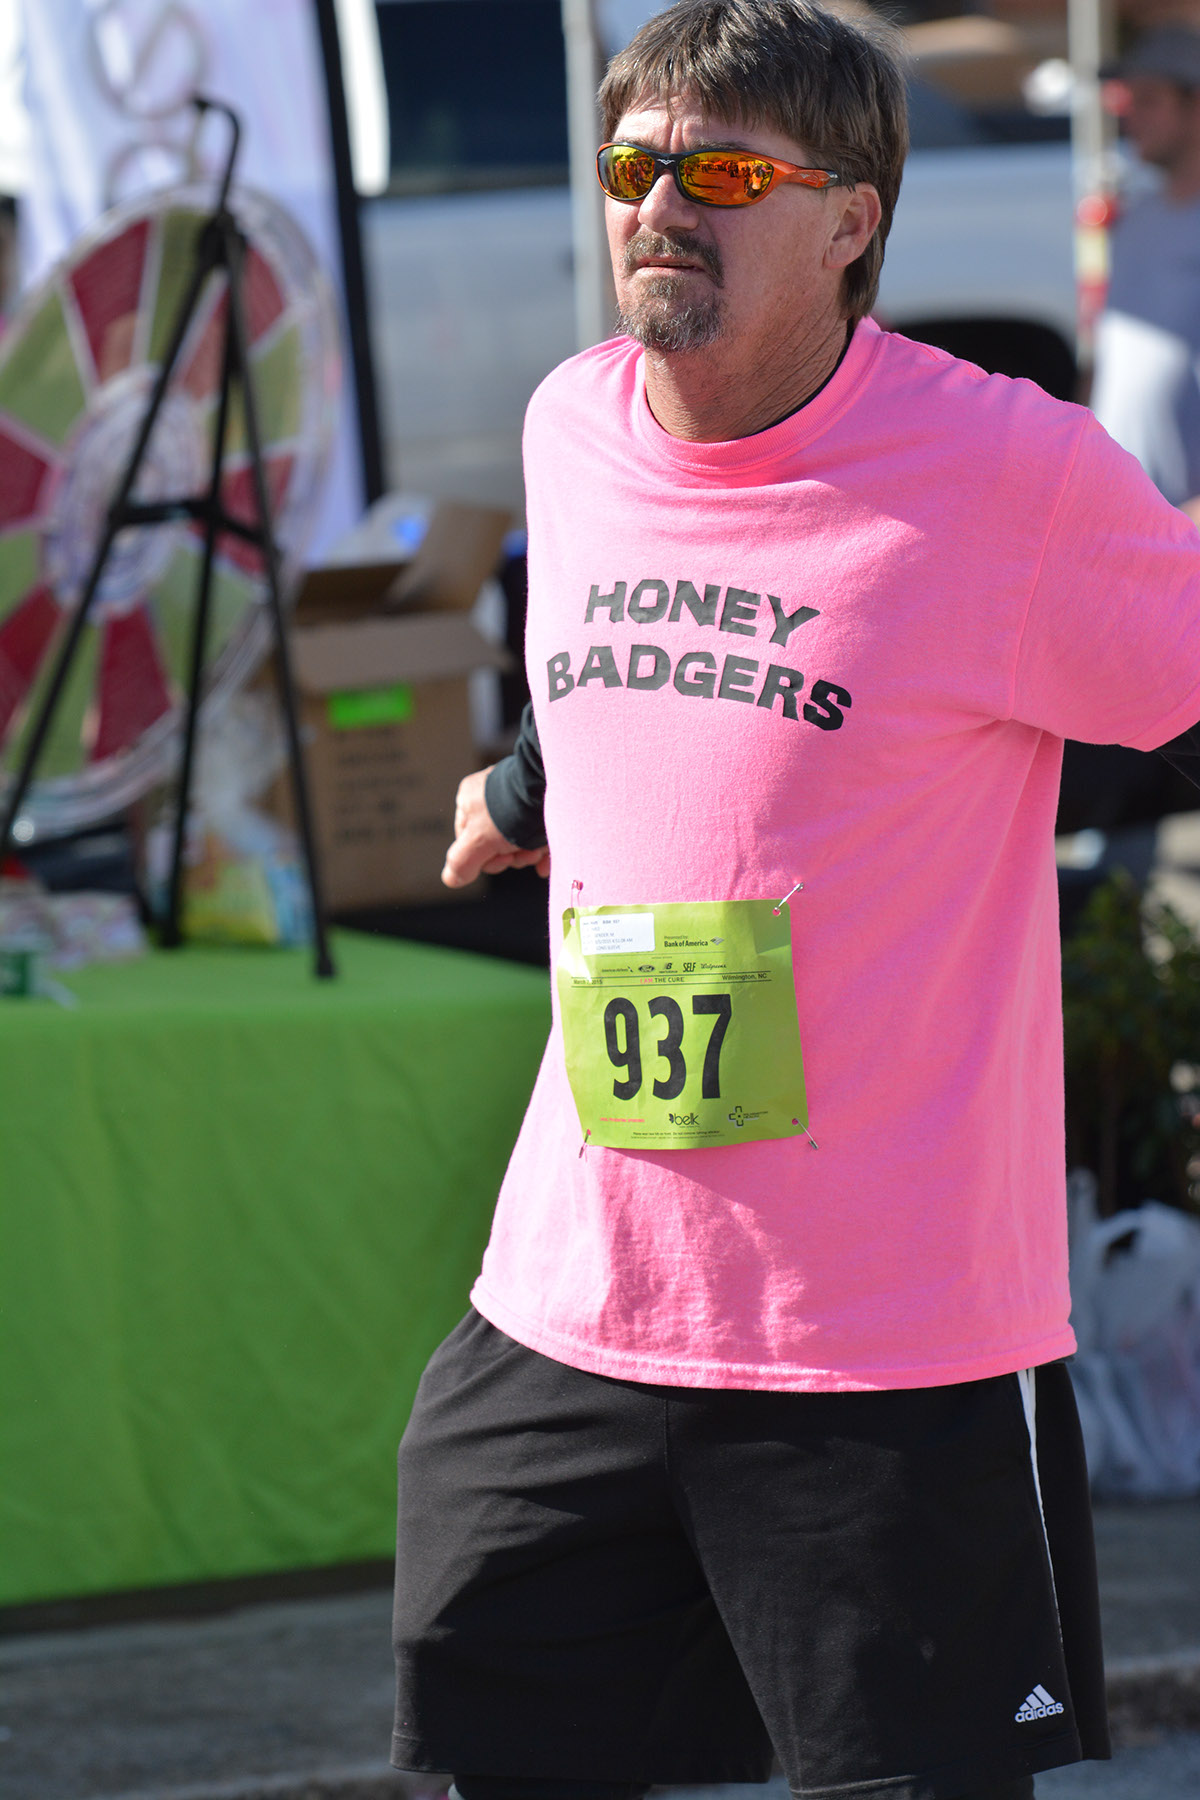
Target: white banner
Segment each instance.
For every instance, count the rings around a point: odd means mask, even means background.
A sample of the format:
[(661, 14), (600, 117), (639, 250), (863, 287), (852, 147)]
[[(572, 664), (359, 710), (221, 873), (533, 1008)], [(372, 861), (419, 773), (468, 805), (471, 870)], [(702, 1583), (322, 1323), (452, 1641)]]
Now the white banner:
[[(198, 134), (189, 95), (198, 89), (232, 106), (243, 121), (237, 179), (277, 198), (299, 221), (342, 296), (342, 269), (324, 77), (313, 0), (22, 0), (30, 135), (29, 184), (20, 208), (21, 263), (25, 284), (37, 279), (108, 206), (150, 189), (213, 178), (222, 165), (228, 134), (224, 121), (211, 114)], [(343, 392), (330, 475), (308, 556), (314, 560), (361, 515), (363, 489), (351, 366), (343, 320)]]

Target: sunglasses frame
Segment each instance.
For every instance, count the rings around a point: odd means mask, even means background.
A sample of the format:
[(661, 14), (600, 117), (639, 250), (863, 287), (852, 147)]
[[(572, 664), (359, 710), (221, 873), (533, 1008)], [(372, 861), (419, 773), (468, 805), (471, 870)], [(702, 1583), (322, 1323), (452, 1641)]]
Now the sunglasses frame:
[[(638, 205), (644, 201), (663, 174), (670, 172), (680, 194), (691, 203), (727, 210), (758, 204), (774, 190), (778, 182), (797, 183), (819, 191), (844, 183), (843, 177), (834, 171), (805, 167), (738, 148), (717, 146), (705, 146), (679, 153), (663, 153), (629, 140), (614, 140), (601, 145), (597, 152), (596, 165), (598, 181), (606, 196), (621, 204)], [(723, 153), (745, 155), (772, 168), (771, 178), (761, 193), (724, 203), (692, 194), (684, 185), (679, 166), (692, 157)], [(605, 184), (601, 171), (601, 161), (606, 151), (627, 148), (651, 159), (654, 173), (650, 184), (642, 194), (629, 197), (613, 194)]]

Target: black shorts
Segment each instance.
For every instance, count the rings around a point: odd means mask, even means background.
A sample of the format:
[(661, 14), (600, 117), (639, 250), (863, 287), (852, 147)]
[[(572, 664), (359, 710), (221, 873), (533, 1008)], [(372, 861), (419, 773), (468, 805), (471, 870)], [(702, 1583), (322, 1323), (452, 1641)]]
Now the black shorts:
[[(430, 1360), (400, 1452), (397, 1606), (398, 1711), (392, 1761), (406, 1770), (664, 1784), (765, 1780), (775, 1751), (796, 1795), (888, 1800), (941, 1800), (1108, 1751), (1091, 1519), (1081, 1438), (1065, 1366), (932, 1389), (820, 1394), (671, 1388), (590, 1375), (527, 1350), (471, 1312)], [(1034, 1444), (1026, 1410), (1036, 1395)]]

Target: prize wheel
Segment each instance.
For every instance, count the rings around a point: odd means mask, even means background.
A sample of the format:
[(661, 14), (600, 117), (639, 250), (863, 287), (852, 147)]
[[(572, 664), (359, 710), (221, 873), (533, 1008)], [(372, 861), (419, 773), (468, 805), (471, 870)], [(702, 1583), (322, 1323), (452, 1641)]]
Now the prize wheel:
[[(0, 795), (9, 787), (64, 632), (90, 570), (113, 495), (131, 453), (193, 269), (197, 237), (211, 211), (211, 195), (187, 188), (141, 199), (105, 216), (19, 309), (0, 341)], [(186, 520), (124, 529), (114, 544), (22, 809), (20, 840), (71, 831), (109, 815), (171, 772), (183, 713), (203, 543), (202, 526)], [(265, 195), (241, 188), (231, 204), (247, 239), (243, 298), (266, 477), (288, 591), (309, 531), (328, 455), (340, 376), (337, 321), (330, 290), (305, 237), (289, 215)], [(223, 270), (209, 276), (185, 339), (132, 496), (143, 501), (203, 494), (209, 486), (228, 294)], [(226, 532), (217, 538), (206, 646), (208, 703), (246, 679), (269, 641), (263, 557), (255, 546)], [(234, 385), (221, 482), (228, 512), (257, 523), (240, 390)]]

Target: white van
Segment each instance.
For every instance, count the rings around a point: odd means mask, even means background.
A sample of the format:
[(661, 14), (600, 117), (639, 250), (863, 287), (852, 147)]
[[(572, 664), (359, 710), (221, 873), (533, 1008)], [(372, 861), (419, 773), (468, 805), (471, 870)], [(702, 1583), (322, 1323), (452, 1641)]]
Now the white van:
[[(377, 9), (389, 100), (393, 173), (388, 193), (363, 205), (364, 244), (390, 483), (422, 494), (459, 496), (523, 509), (519, 453), (521, 422), (528, 395), (548, 370), (575, 350), (565, 84), (559, 0), (380, 0)], [(912, 87), (913, 147), (885, 260), (878, 315), (883, 322), (1004, 373), (1029, 375), (1063, 398), (1074, 389), (1072, 205), (1066, 116), (1038, 116), (1019, 105), (970, 107), (919, 80)]]

